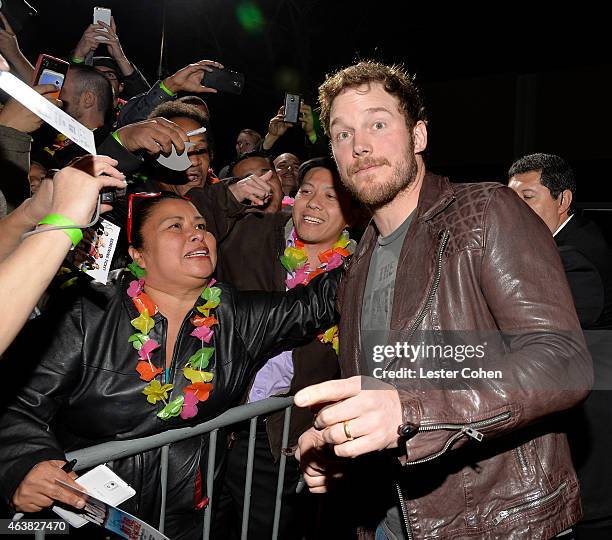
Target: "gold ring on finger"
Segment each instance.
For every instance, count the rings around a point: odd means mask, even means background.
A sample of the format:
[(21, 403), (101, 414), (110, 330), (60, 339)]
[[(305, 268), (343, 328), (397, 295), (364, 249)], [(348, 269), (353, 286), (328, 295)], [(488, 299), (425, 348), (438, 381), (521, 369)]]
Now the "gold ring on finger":
[(348, 441), (350, 441), (354, 440), (354, 437), (353, 437), (349, 428), (349, 421), (347, 420), (343, 422), (343, 427), (345, 435), (346, 436)]

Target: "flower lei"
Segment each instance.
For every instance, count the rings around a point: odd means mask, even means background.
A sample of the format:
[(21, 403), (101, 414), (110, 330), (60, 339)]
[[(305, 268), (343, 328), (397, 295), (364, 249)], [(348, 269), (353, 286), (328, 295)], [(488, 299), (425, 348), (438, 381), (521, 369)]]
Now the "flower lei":
[[(291, 230), (284, 253), (280, 258), (281, 263), (288, 273), (286, 284), (287, 288), (291, 289), (301, 284), (307, 285), (314, 277), (337, 268), (342, 265), (344, 259), (353, 253), (355, 246), (355, 242), (351, 240), (347, 231), (343, 231), (338, 239), (331, 248), (318, 254), (321, 266), (311, 272), (308, 258), (303, 242), (298, 238), (294, 229)], [(331, 343), (337, 355), (339, 350), (338, 326), (334, 325), (317, 337), (323, 343)]]
[(179, 415), (184, 421), (197, 415), (197, 404), (207, 400), (213, 388), (212, 381), (213, 373), (205, 370), (209, 365), (216, 348), (203, 345), (209, 344), (214, 334), (212, 327), (218, 324), (218, 320), (210, 312), (220, 304), (221, 289), (214, 287), (215, 279), (211, 280), (206, 288), (202, 291), (201, 296), (206, 302), (195, 309), (202, 315), (196, 315), (190, 319), (195, 328), (190, 335), (201, 340), (202, 347), (189, 358), (182, 370), (185, 377), (192, 383), (185, 387), (181, 395), (168, 402), (168, 393), (174, 388), (174, 384), (163, 384), (156, 378), (164, 372), (163, 368), (157, 367), (151, 362), (151, 353), (161, 346), (148, 335), (154, 326), (153, 316), (160, 310), (143, 290), (144, 282), (142, 269), (128, 265), (137, 279), (130, 282), (127, 293), (140, 315), (130, 322), (138, 331), (127, 340), (140, 355), (136, 368), (141, 380), (149, 382), (142, 392), (150, 404), (155, 405), (161, 400), (165, 406), (156, 414), (163, 421)]

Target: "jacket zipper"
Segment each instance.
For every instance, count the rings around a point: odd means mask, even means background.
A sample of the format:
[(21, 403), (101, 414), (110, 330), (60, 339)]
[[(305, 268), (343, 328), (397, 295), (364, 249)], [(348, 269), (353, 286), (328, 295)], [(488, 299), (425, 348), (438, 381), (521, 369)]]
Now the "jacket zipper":
[(404, 502), (404, 498), (402, 490), (399, 481), (395, 481), (395, 485), (400, 502), (400, 506), (402, 514), (404, 526), (405, 526), (405, 530), (408, 540), (413, 540), (413, 535), (409, 521), (406, 506)]
[(505, 510), (500, 511), (494, 519), (492, 524), (497, 525), (504, 520), (512, 516), (525, 511), (530, 510), (551, 501), (560, 496), (561, 492), (567, 487), (567, 482), (563, 482), (556, 490), (547, 495), (518, 505)]
[(527, 461), (524, 454), (523, 447), (519, 445), (516, 449), (516, 451), (519, 463), (525, 474), (529, 472)]
[[(428, 294), (425, 304), (410, 328), (405, 342), (409, 342), (412, 337), (430, 309), (441, 279), (442, 263), (442, 257), (450, 236), (450, 231), (445, 230), (441, 242), (436, 255), (436, 271), (433, 282)], [(384, 368), (385, 371), (398, 359), (396, 358), (391, 358)]]
[[(436, 270), (433, 281), (424, 306), (410, 328), (406, 342), (410, 340), (425, 317), (431, 306), (441, 279), (442, 263), (442, 257), (450, 236), (450, 232), (445, 230), (439, 247), (436, 256)], [(395, 481), (395, 484), (398, 496), (407, 538), (409, 540), (413, 540), (414, 537), (411, 528), (408, 517), (407, 509), (399, 481)], [(391, 359), (384, 369), (387, 370), (396, 359)], [(359, 327), (359, 338), (361, 343), (361, 321)]]
[(458, 430), (458, 432), (449, 438), (442, 449), (435, 453), (427, 457), (418, 460), (406, 462), (404, 466), (422, 464), (433, 460), (442, 455), (451, 447), (453, 443), (464, 435), (480, 442), (484, 438), (484, 434), (479, 431), (480, 428), (484, 428), (499, 422), (511, 418), (511, 412), (505, 412), (484, 420), (479, 421), (467, 424), (457, 424), (443, 423), (419, 426), (417, 432), (423, 432), (441, 430)]

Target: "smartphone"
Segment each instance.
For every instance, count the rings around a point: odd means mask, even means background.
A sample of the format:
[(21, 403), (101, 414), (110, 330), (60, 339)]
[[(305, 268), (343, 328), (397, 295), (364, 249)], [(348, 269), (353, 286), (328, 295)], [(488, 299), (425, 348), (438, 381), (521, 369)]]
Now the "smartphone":
[(300, 116), (301, 97), (298, 95), (286, 93), (285, 96), (284, 108), (285, 112), (284, 117), (284, 121), (288, 123), (296, 124), (299, 122)]
[[(97, 24), (98, 22), (102, 22), (111, 27), (111, 9), (109, 8), (98, 7), (94, 7), (93, 12), (93, 24)], [(107, 41), (102, 37), (98, 36), (95, 38), (99, 41)], [(104, 31), (108, 31), (105, 28)]]
[(59, 89), (49, 95), (58, 98), (64, 83), (69, 67), (69, 63), (65, 61), (46, 54), (40, 54), (38, 58), (33, 77), (33, 85), (52, 84)]
[(245, 79), (244, 74), (224, 68), (222, 69), (212, 66), (213, 72), (205, 71), (201, 84), (207, 87), (216, 89), (219, 91), (238, 95), (242, 93), (244, 87)]
[[(135, 495), (135, 490), (109, 468), (105, 465), (100, 465), (76, 479), (76, 483), (80, 484), (84, 488), (86, 493), (91, 495), (111, 505), (116, 506)], [(74, 527), (79, 528), (90, 522), (79, 515), (79, 514), (54, 505), (51, 509), (57, 514), (67, 521)], [(71, 490), (77, 491), (73, 487)]]

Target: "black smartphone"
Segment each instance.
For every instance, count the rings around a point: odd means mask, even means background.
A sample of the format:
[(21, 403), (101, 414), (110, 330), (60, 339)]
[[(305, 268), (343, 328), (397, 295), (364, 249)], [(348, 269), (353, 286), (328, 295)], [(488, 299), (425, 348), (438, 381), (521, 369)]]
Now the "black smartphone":
[(244, 74), (224, 68), (222, 69), (213, 66), (209, 66), (214, 70), (210, 72), (205, 70), (201, 85), (216, 89), (219, 91), (238, 95), (242, 93), (244, 87), (245, 79)]
[(285, 112), (284, 117), (284, 121), (288, 123), (296, 124), (299, 122), (300, 116), (301, 97), (298, 95), (287, 93), (285, 95), (284, 110)]

